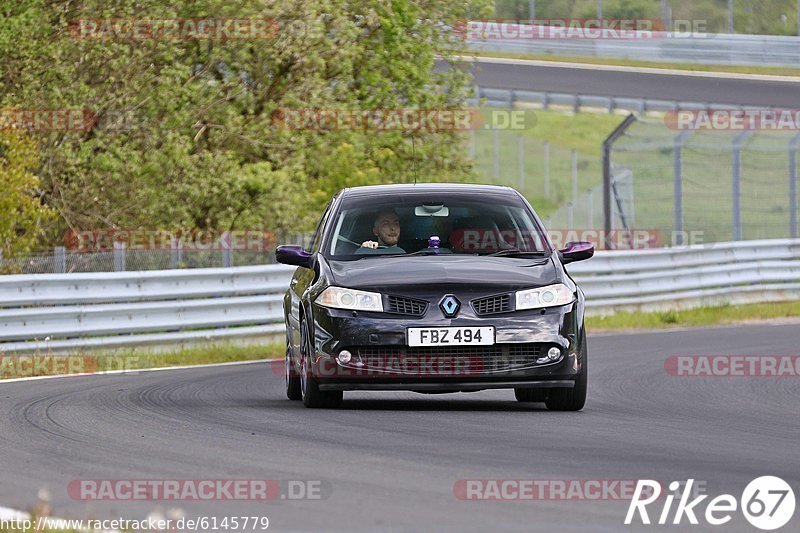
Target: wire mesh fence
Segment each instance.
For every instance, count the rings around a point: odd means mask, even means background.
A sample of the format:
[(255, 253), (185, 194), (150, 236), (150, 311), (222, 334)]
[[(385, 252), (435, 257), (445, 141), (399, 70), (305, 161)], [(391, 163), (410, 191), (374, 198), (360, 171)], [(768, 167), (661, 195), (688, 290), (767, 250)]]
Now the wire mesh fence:
[(714, 242), (797, 237), (797, 145), (799, 137), (796, 131), (731, 130), (675, 131), (656, 121), (639, 121), (633, 125), (613, 147), (612, 159), (615, 164), (631, 170), (634, 203), (630, 215), (637, 227), (653, 228), (679, 238), (694, 235), (703, 242)]
[(211, 268), (275, 264), (274, 246), (278, 244), (299, 244), (309, 248), (311, 240), (311, 233), (282, 232), (277, 234), (271, 234), (268, 246), (259, 246), (255, 249), (237, 249), (235, 243), (230, 246), (214, 246), (207, 249), (201, 249), (185, 244), (179, 240), (167, 248), (128, 247), (124, 242), (113, 242), (113, 249), (92, 250), (72, 249), (65, 246), (55, 247), (52, 252), (34, 254), (24, 257), (0, 258), (0, 274), (34, 274), (161, 270), (191, 268)]
[[(800, 137), (797, 129), (777, 130), (754, 129), (680, 130), (670, 126), (668, 120), (651, 117), (637, 121), (613, 144), (611, 152), (611, 230), (648, 233), (647, 246), (668, 246), (746, 240), (798, 237), (798, 152)], [(475, 159), (477, 172), (487, 182), (513, 186), (525, 195), (543, 218), (549, 230), (557, 236), (569, 231), (574, 238), (604, 229), (602, 162), (600, 155), (582, 153), (526, 136), (525, 132), (480, 130), (470, 135), (469, 148)]]

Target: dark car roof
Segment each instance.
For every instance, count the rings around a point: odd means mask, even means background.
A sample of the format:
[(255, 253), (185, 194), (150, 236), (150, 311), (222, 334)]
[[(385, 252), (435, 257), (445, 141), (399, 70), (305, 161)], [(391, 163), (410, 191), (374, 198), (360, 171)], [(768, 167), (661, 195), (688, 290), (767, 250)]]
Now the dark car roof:
[(361, 186), (343, 189), (342, 196), (372, 196), (378, 194), (402, 194), (406, 193), (410, 194), (417, 193), (445, 193), (449, 192), (481, 195), (492, 194), (500, 194), (504, 195), (513, 194), (517, 194), (515, 190), (510, 187), (505, 186), (478, 184), (454, 183), (420, 183), (416, 184), (392, 184)]

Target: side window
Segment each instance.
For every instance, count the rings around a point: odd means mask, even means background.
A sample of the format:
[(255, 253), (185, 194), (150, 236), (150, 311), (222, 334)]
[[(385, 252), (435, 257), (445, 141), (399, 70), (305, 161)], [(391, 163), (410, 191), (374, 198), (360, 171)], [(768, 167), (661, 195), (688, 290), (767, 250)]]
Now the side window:
[(311, 241), (309, 245), (306, 249), (307, 252), (314, 253), (318, 251), (319, 249), (324, 227), (330, 211), (331, 203), (329, 203), (326, 207), (324, 212), (313, 234)]

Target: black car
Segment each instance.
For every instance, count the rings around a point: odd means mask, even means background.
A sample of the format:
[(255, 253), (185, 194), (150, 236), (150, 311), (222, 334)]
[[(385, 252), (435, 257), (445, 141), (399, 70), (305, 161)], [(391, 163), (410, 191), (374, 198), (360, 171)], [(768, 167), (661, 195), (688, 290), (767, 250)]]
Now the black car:
[(569, 243), (564, 250), (555, 250), (537, 215), (524, 197), (512, 188), (486, 185), (438, 184), (351, 187), (336, 194), (328, 205), (316, 229), (310, 247), (280, 245), (275, 253), (279, 262), (298, 266), (284, 299), (287, 344), (285, 370), (287, 396), (310, 407), (337, 407), (345, 390), (408, 390), (424, 393), (463, 392), (513, 387), (517, 401), (544, 402), (552, 410), (581, 410), (585, 403), (587, 384), (587, 349), (584, 325), (584, 296), (563, 265), (593, 256), (591, 243)]

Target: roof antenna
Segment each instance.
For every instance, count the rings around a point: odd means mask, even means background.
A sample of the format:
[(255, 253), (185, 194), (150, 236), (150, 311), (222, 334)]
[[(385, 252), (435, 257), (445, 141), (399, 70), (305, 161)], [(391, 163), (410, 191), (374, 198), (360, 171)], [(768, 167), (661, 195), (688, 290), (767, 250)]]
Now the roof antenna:
[(411, 136), (412, 142), (412, 155), (414, 174), (414, 185), (416, 185), (417, 181), (418, 174), (417, 169), (417, 162), (415, 152), (415, 139), (412, 132)]

